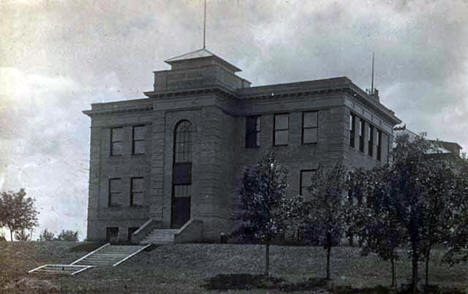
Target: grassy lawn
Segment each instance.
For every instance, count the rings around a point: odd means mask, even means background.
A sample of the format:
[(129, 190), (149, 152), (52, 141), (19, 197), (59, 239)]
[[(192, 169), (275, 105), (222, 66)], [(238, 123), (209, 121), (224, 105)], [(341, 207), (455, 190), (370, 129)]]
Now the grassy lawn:
[[(218, 274), (245, 273), (257, 274), (263, 272), (264, 256), (264, 248), (256, 245), (210, 244), (181, 244), (160, 246), (151, 251), (142, 253), (115, 268), (92, 269), (75, 276), (48, 276), (25, 273), (30, 269), (46, 263), (69, 263), (85, 254), (86, 252), (73, 252), (69, 250), (79, 244), (71, 242), (34, 242), (24, 243), (20, 242), (10, 243), (2, 242), (0, 246), (0, 288), (4, 288), (6, 284), (26, 278), (36, 278), (58, 288), (60, 293), (284, 293), (279, 291), (265, 290), (232, 290), (221, 292), (204, 290), (201, 286), (205, 280)], [(361, 257), (357, 248), (341, 247), (332, 250), (332, 276), (338, 284), (351, 285), (355, 287), (368, 287), (381, 284), (387, 286), (390, 282), (390, 264), (379, 260), (376, 256)], [(291, 281), (301, 281), (313, 277), (323, 277), (325, 272), (325, 251), (319, 247), (271, 246), (271, 269), (272, 275)], [(461, 264), (451, 268), (440, 262), (441, 251), (434, 253), (430, 278), (432, 282), (441, 285), (468, 289), (468, 265)], [(410, 275), (410, 267), (408, 259), (402, 259), (397, 266), (397, 277), (399, 282), (405, 282)], [(49, 293), (37, 291), (30, 291), (20, 293)], [(312, 293), (309, 291), (293, 293)]]

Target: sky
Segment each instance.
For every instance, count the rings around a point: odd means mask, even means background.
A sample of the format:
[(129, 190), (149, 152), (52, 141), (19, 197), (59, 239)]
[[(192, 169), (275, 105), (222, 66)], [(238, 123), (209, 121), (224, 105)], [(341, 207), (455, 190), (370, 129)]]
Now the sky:
[[(153, 70), (170, 69), (163, 60), (201, 48), (203, 25), (203, 0), (0, 0), (0, 191), (17, 191), (22, 188), (35, 199), (39, 213), (39, 227), (35, 229), (34, 238), (44, 229), (57, 233), (64, 229), (78, 230), (80, 239), (85, 239), (87, 213), (90, 119), (81, 112), (90, 108), (91, 103), (141, 98), (153, 87)], [(239, 75), (252, 82), (252, 86), (346, 76), (363, 89), (370, 88), (372, 51), (375, 51), (375, 87), (379, 89), (381, 102), (395, 113), (414, 132), (427, 132), (429, 138), (458, 142), (466, 151), (468, 147), (468, 25), (468, 0), (327, 1), (247, 0), (207, 0), (207, 49), (242, 69)]]

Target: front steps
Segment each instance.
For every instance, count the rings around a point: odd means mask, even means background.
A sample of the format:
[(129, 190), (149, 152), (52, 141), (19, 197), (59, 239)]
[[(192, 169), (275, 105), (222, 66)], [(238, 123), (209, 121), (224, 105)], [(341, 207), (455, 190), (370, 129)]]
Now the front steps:
[(28, 273), (37, 273), (60, 274), (74, 275), (94, 267), (102, 267), (117, 266), (149, 247), (152, 244), (140, 245), (112, 245), (107, 243), (70, 264), (46, 264), (30, 270)]
[(177, 229), (156, 229), (149, 233), (141, 242), (140, 240), (140, 244), (167, 244), (174, 243), (175, 239), (175, 235), (180, 231)]
[(93, 253), (72, 263), (74, 265), (88, 265), (98, 267), (116, 266), (127, 260), (140, 252), (150, 245), (141, 246), (143, 245), (108, 245), (100, 250)]
[(33, 272), (38, 273), (53, 274), (57, 274), (74, 275), (91, 268), (94, 266), (86, 265), (73, 265), (51, 264), (46, 264), (29, 271), (28, 273), (32, 273)]

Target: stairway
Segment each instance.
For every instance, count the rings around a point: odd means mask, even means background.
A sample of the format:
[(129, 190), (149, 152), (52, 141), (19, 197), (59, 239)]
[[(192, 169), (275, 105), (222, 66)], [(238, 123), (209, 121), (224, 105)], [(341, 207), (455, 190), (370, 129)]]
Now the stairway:
[(173, 243), (175, 238), (175, 234), (179, 232), (179, 230), (177, 229), (155, 229), (143, 239), (140, 243), (141, 244), (166, 244)]
[(29, 271), (28, 273), (32, 273), (33, 272), (38, 273), (57, 274), (74, 275), (91, 268), (94, 266), (86, 265), (75, 265), (53, 264), (46, 264)]
[(82, 259), (80, 259), (71, 264), (76, 265), (89, 265), (97, 267), (116, 266), (130, 258), (140, 252), (144, 249), (150, 245), (143, 246), (139, 245), (110, 245)]

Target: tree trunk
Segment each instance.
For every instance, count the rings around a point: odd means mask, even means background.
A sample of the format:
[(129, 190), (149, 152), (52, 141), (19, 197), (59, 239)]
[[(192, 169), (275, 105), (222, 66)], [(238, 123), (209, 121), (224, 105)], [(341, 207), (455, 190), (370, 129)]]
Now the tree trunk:
[(270, 264), (269, 255), (270, 244), (268, 243), (266, 244), (265, 257), (265, 275), (268, 276), (269, 276), (269, 262)]
[(396, 287), (396, 275), (395, 262), (394, 258), (391, 258), (391, 262), (392, 280), (391, 285), (392, 287)]
[(429, 268), (430, 252), (430, 248), (427, 253), (427, 255), (425, 265), (425, 284), (426, 286), (429, 285)]
[(417, 253), (415, 248), (413, 246), (412, 263), (412, 293), (415, 294), (417, 293), (418, 271), (418, 260), (419, 258), (418, 253)]
[(354, 234), (350, 233), (348, 234), (349, 246), (352, 247), (354, 246)]
[(331, 246), (328, 246), (327, 251), (327, 256), (326, 273), (326, 279), (329, 280), (330, 280), (330, 260), (331, 250)]

